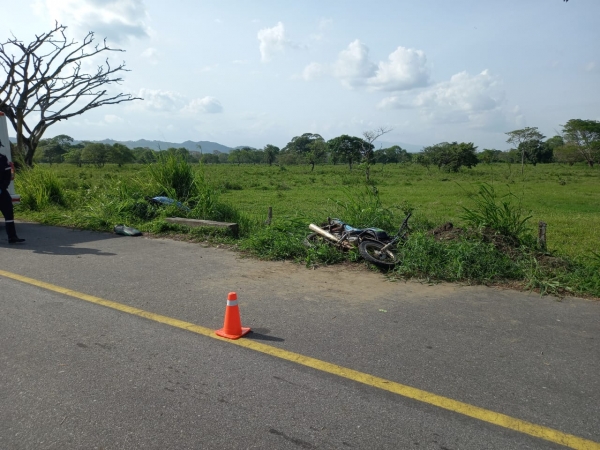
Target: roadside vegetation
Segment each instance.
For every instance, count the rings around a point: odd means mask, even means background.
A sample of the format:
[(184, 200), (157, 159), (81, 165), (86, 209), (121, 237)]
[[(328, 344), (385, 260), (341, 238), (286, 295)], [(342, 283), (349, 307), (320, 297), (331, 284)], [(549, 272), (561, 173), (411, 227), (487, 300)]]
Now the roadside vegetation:
[[(413, 212), (409, 239), (400, 250), (402, 262), (389, 276), (434, 282), (443, 280), (469, 283), (506, 285), (550, 294), (600, 297), (600, 255), (596, 253), (600, 239), (598, 200), (599, 171), (587, 165), (542, 164), (524, 166), (523, 174), (509, 163), (494, 162), (456, 170), (432, 169), (413, 162), (372, 165), (368, 182), (359, 166), (321, 164), (312, 169), (310, 165), (194, 164), (187, 161), (185, 154), (171, 151), (158, 154), (155, 161), (147, 164), (103, 165), (36, 164), (33, 169), (22, 169), (17, 176), (17, 191), (22, 195), (22, 203), (17, 209), (17, 217), (42, 223), (110, 232), (116, 224), (124, 224), (154, 235), (173, 235), (193, 241), (224, 243), (259, 258), (296, 261), (311, 266), (361, 261), (358, 252), (343, 253), (327, 245), (308, 248), (303, 245), (310, 223), (322, 223), (328, 217), (338, 217), (357, 227), (377, 226), (393, 234), (409, 210)], [(240, 235), (235, 237), (222, 230), (207, 228), (189, 228), (168, 223), (163, 218), (176, 216), (239, 223)], [(540, 248), (537, 239), (537, 225), (540, 220), (548, 223), (547, 249)], [(185, 207), (152, 204), (148, 197), (165, 196), (181, 202)], [(266, 224), (268, 206), (273, 208), (272, 224)]]

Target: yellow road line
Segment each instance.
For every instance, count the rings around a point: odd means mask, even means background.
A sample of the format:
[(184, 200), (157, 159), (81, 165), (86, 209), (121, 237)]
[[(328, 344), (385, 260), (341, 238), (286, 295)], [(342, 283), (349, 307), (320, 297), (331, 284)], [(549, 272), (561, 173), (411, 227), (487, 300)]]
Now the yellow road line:
[(0, 275), (12, 279), (48, 290), (158, 322), (253, 350), (351, 380), (464, 415), (505, 428), (513, 430), (575, 449), (584, 450), (600, 450), (600, 443), (595, 442), (569, 434), (455, 400), (412, 387), (299, 354), (246, 339), (232, 340), (219, 337), (215, 334), (214, 330), (176, 319), (146, 311), (108, 300), (75, 291), (20, 275), (0, 270)]

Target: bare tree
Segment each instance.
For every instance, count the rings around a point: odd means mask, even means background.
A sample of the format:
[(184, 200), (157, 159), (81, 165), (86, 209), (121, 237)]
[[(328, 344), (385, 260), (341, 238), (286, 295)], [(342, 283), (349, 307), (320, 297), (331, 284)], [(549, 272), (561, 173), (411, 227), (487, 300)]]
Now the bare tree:
[(126, 71), (124, 62), (112, 68), (107, 58), (104, 63), (88, 74), (82, 66), (85, 60), (89, 60), (105, 52), (121, 52), (125, 50), (109, 48), (105, 40), (100, 44), (94, 44), (94, 33), (90, 31), (80, 43), (66, 38), (65, 31), (67, 27), (56, 23), (53, 29), (36, 37), (31, 43), (25, 44), (14, 36), (0, 45), (0, 66), (6, 74), (6, 80), (0, 84), (0, 110), (6, 115), (13, 126), (17, 137), (17, 148), (24, 156), (25, 164), (32, 165), (34, 155), (39, 142), (47, 128), (59, 121), (68, 119), (100, 106), (141, 99), (130, 94), (109, 92), (107, 88), (122, 81), (120, 73)]
[(365, 169), (366, 181), (369, 182), (370, 180), (370, 166), (373, 162), (374, 148), (373, 142), (374, 142), (380, 137), (388, 132), (392, 131), (392, 128), (384, 127), (380, 127), (373, 130), (363, 132), (363, 137), (362, 152), (363, 162), (365, 165)]

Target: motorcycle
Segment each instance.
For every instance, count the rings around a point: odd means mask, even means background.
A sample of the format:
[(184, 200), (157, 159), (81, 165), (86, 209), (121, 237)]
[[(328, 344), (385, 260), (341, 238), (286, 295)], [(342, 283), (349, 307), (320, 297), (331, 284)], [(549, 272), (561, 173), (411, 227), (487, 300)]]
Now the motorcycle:
[(326, 242), (343, 250), (347, 250), (358, 247), (360, 255), (366, 260), (376, 265), (386, 267), (393, 267), (399, 262), (397, 246), (399, 242), (405, 241), (409, 230), (408, 223), (411, 213), (409, 213), (402, 223), (396, 235), (390, 236), (383, 230), (376, 228), (356, 228), (338, 219), (328, 218), (327, 223), (320, 226), (310, 223), (309, 228), (313, 233), (309, 234), (304, 242), (310, 248), (320, 242)]

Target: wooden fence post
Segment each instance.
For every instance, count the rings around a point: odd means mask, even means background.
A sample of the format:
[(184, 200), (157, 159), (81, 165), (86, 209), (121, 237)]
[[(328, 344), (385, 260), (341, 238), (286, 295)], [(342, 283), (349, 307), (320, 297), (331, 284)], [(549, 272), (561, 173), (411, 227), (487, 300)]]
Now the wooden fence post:
[(272, 220), (272, 208), (270, 205), (268, 208), (268, 216), (266, 221), (265, 222), (266, 225), (270, 225)]
[(546, 234), (547, 223), (540, 221), (538, 225), (538, 245), (540, 249), (545, 251), (547, 249)]

